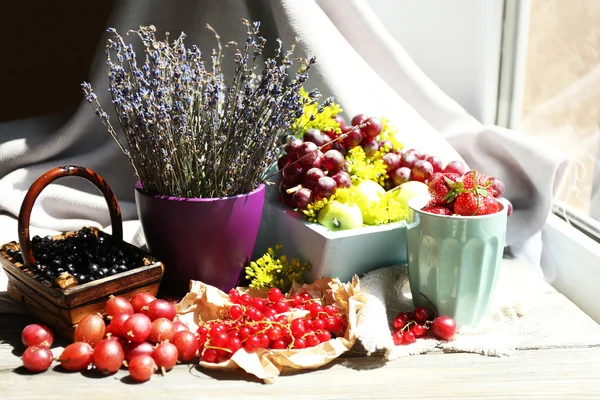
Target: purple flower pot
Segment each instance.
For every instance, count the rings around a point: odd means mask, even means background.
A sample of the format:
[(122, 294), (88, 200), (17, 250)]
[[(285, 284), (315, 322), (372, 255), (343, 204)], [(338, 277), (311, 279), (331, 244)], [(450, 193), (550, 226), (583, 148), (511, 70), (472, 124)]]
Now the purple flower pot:
[(198, 280), (216, 287), (226, 292), (236, 285), (244, 267), (251, 257), (258, 233), (262, 215), (265, 193), (264, 183), (248, 194), (222, 198), (180, 198), (150, 194), (142, 189), (141, 182), (137, 182), (135, 195), (138, 214), (150, 253), (165, 264), (165, 271), (160, 290), (175, 296), (181, 296), (188, 292), (190, 280)]

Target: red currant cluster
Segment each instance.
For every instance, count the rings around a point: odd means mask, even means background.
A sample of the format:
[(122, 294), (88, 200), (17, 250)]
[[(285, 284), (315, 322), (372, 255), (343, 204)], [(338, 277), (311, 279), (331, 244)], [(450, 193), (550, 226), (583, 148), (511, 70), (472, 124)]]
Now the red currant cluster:
[(402, 312), (397, 315), (393, 321), (393, 330), (394, 328), (393, 340), (395, 345), (405, 345), (413, 343), (419, 338), (424, 338), (430, 335), (438, 339), (447, 341), (452, 339), (456, 332), (456, 323), (453, 318), (446, 316), (441, 316), (437, 317), (432, 321), (428, 321), (428, 313), (426, 309), (422, 307), (415, 307), (412, 313), (406, 312)]
[[(279, 288), (269, 289), (267, 300), (246, 294), (233, 289), (228, 292), (232, 304), (225, 319), (212, 320), (200, 325), (197, 332), (200, 345), (201, 360), (212, 363), (222, 362), (228, 359), (238, 350), (242, 348), (249, 352), (254, 352), (260, 348), (277, 350), (290, 349), (301, 349), (318, 345), (344, 333), (345, 321), (338, 308), (332, 305), (322, 305), (307, 292), (297, 293), (286, 299)], [(305, 317), (289, 318), (290, 312), (305, 310)]]
[[(137, 293), (129, 300), (120, 296), (112, 296), (106, 303), (105, 310), (109, 323), (99, 314), (89, 314), (81, 320), (74, 331), (74, 342), (65, 347), (58, 360), (65, 371), (82, 371), (92, 367), (105, 375), (114, 373), (125, 365), (134, 381), (147, 381), (158, 369), (163, 373), (173, 368), (177, 361), (190, 361), (196, 356), (199, 345), (195, 334), (183, 323), (175, 320), (176, 310), (173, 304), (167, 300), (159, 299), (148, 293)], [(31, 372), (43, 372), (51, 366), (53, 357), (49, 349), (53, 341), (53, 334), (47, 326), (39, 324), (30, 324), (22, 332), (22, 342), (27, 348), (22, 357), (24, 367)]]

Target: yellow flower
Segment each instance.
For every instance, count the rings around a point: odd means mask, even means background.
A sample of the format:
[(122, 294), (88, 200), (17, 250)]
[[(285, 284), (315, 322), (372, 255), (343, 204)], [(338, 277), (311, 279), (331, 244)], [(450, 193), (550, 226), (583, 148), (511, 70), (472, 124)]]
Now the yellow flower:
[(342, 110), (338, 104), (332, 103), (331, 105), (322, 107), (321, 113), (319, 110), (320, 107), (317, 101), (315, 101), (309, 97), (308, 93), (301, 87), (300, 92), (303, 98), (304, 103), (302, 116), (295, 121), (291, 128), (292, 132), (300, 134), (311, 128), (315, 128), (325, 132), (335, 132), (339, 134), (341, 133), (339, 126), (331, 117), (338, 115)]
[(311, 268), (310, 263), (301, 264), (299, 260), (294, 258), (290, 262), (285, 255), (277, 257), (278, 251), (282, 249), (282, 245), (277, 245), (274, 250), (270, 247), (263, 256), (255, 261), (250, 262), (250, 265), (245, 268), (246, 277), (250, 282), (250, 287), (254, 288), (273, 287), (278, 287), (284, 291), (288, 291), (294, 281), (302, 283), (302, 279), (303, 273)]

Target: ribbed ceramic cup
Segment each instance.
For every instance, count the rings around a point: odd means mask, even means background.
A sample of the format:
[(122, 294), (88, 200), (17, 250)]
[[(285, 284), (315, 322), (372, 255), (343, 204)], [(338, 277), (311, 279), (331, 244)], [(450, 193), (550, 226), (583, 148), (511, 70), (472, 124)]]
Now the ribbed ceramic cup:
[(496, 285), (504, 250), (507, 220), (507, 207), (501, 202), (501, 210), (494, 214), (479, 216), (443, 216), (420, 211), (428, 201), (428, 196), (412, 199), (409, 203), (409, 215), (407, 229), (407, 246), (409, 278), (414, 305), (428, 307), (430, 301), (439, 314), (454, 317), (458, 327), (468, 326), (475, 327), (481, 323), (487, 313)]
[(247, 194), (221, 198), (178, 198), (147, 193), (138, 181), (135, 196), (138, 213), (149, 250), (154, 256), (165, 264), (165, 270), (160, 290), (172, 295), (179, 296), (186, 294), (189, 288), (190, 280), (197, 280), (216, 287), (226, 292), (237, 284), (245, 264), (250, 260), (257, 237), (262, 215), (265, 195), (265, 185), (261, 184), (258, 188)]

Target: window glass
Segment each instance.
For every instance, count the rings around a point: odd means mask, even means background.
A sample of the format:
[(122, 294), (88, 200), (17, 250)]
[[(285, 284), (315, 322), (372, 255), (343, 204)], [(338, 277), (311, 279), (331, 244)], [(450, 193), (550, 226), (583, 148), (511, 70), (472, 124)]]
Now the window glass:
[(524, 99), (519, 130), (547, 139), (569, 154), (572, 162), (557, 194), (558, 204), (563, 204), (580, 218), (597, 227), (600, 220), (600, 0), (532, 0), (531, 5), (525, 74)]

